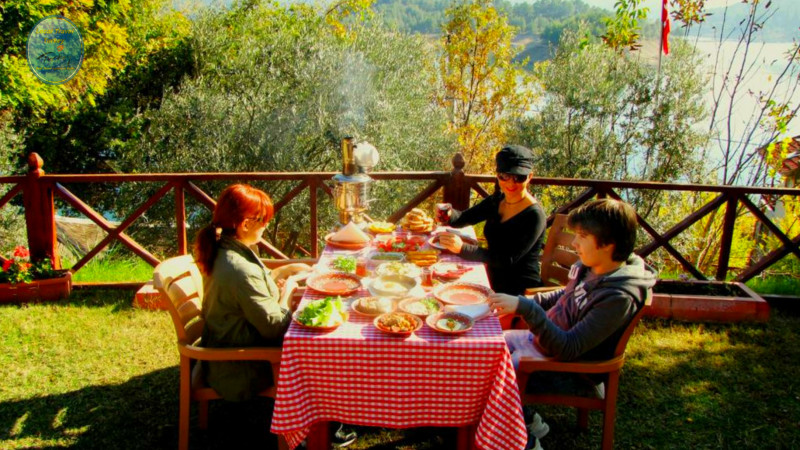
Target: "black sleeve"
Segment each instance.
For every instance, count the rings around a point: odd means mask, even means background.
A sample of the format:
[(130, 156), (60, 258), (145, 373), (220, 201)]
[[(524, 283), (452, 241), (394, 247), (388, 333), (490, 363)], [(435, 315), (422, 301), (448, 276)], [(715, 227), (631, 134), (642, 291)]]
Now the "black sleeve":
[(488, 241), (488, 249), (483, 249), (474, 245), (464, 244), (460, 256), (468, 260), (476, 260), (486, 262), (489, 266), (500, 268), (509, 267), (517, 263), (523, 256), (527, 255), (541, 238), (544, 232), (546, 224), (546, 218), (540, 206), (536, 205), (530, 209), (521, 213), (525, 215), (521, 220), (515, 221), (513, 226), (501, 237)]
[(485, 198), (475, 205), (463, 211), (451, 210), (451, 217), (448, 225), (454, 228), (460, 228), (482, 222), (486, 220), (490, 217), (492, 213), (497, 214), (498, 202), (496, 196), (492, 195)]

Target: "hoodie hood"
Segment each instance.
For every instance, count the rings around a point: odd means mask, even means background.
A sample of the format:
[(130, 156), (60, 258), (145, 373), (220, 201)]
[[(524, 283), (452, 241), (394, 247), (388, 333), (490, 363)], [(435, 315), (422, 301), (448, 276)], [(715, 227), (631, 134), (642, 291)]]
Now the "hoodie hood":
[(636, 300), (640, 308), (648, 299), (648, 295), (651, 295), (651, 289), (655, 284), (657, 280), (657, 271), (645, 263), (643, 259), (637, 255), (631, 254), (627, 260), (616, 270), (606, 275), (600, 277), (587, 284), (592, 285), (592, 288), (600, 289), (607, 288), (614, 288), (622, 290), (628, 293)]

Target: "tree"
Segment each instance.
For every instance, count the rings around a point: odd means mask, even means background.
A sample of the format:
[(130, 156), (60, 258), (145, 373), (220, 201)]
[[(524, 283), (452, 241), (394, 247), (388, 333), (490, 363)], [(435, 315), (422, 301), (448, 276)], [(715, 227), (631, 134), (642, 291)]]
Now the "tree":
[[(4, 70), (0, 70), (0, 113), (21, 140), (15, 148), (0, 148), (0, 152), (12, 152), (8, 157), (16, 158), (15, 170), (20, 170), (26, 154), (36, 150), (44, 157), (47, 172), (105, 172), (112, 170), (116, 147), (138, 132), (142, 125), (137, 121), (142, 110), (157, 106), (165, 88), (171, 85), (192, 67), (183, 38), (188, 32), (188, 19), (178, 12), (165, 8), (165, 0), (138, 0), (118, 2), (21, 2), (14, 0), (4, 6), (0, 38), (6, 46), (0, 62)], [(85, 44), (84, 62), (74, 79), (62, 85), (47, 85), (36, 79), (27, 66), (25, 44), (28, 32), (40, 18), (56, 13), (64, 15), (75, 23), (81, 31)]]
[(531, 147), (536, 157), (537, 172), (544, 176), (661, 181), (696, 180), (699, 175), (697, 152), (705, 143), (705, 136), (693, 129), (693, 124), (702, 119), (704, 112), (702, 105), (702, 76), (697, 67), (697, 61), (686, 46), (679, 46), (664, 67), (663, 77), (670, 80), (655, 98), (656, 68), (629, 54), (619, 53), (602, 44), (592, 43), (580, 33), (565, 34), (552, 60), (536, 64), (535, 75), (543, 90), (543, 104), (536, 114), (518, 120), (513, 137)]
[[(454, 149), (454, 138), (442, 135), (446, 115), (432, 103), (434, 92), (429, 80), (434, 77), (431, 49), (422, 38), (387, 32), (368, 23), (352, 22), (346, 34), (328, 24), (318, 11), (305, 5), (280, 6), (260, 1), (243, 8), (237, 6), (228, 11), (206, 11), (198, 17), (192, 35), (192, 58), (196, 63), (196, 73), (183, 79), (176, 91), (167, 93), (159, 108), (144, 113), (148, 127), (139, 138), (125, 146), (119, 169), (126, 172), (318, 171), (341, 169), (340, 138), (349, 135), (373, 143), (381, 153), (380, 170), (429, 170), (442, 166)], [(307, 196), (288, 204), (270, 224), (269, 233), (275, 242), (292, 232), (301, 232), (299, 243), (309, 249), (308, 230)], [(420, 185), (376, 183), (371, 214), (381, 218), (402, 198), (409, 199)], [(117, 207), (123, 211), (133, 209), (142, 195), (138, 186), (120, 193)], [(285, 181), (261, 185), (277, 201), (294, 186)], [(208, 219), (206, 211), (190, 201), (188, 214), (190, 226), (201, 225)], [(150, 212), (147, 219), (152, 223), (170, 223), (175, 213), (167, 206)], [(322, 218), (321, 229), (334, 224), (333, 206), (322, 205), (331, 214)], [(203, 185), (212, 195), (222, 187), (209, 183)]]
[(531, 78), (523, 69), (528, 61), (514, 62), (514, 58), (520, 51), (512, 46), (514, 30), (508, 23), (505, 16), (498, 14), (491, 0), (473, 0), (447, 9), (448, 22), (444, 25), (442, 42), (444, 49), (440, 66), (443, 93), (438, 102), (453, 111), (448, 129), (457, 135), (460, 146), (470, 170), (483, 172), (491, 169), (492, 155), (506, 139), (507, 126), (510, 121), (523, 115), (532, 101)]

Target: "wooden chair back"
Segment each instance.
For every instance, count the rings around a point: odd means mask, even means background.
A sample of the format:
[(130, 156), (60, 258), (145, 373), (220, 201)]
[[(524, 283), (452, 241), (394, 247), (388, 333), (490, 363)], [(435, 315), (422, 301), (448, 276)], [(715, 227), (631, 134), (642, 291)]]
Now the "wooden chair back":
[(543, 251), (541, 261), (541, 277), (544, 286), (562, 286), (566, 285), (570, 268), (579, 258), (572, 248), (571, 244), (575, 235), (567, 228), (567, 220), (568, 216), (563, 214), (557, 214), (550, 228)]
[[(615, 348), (615, 352), (611, 359), (603, 361), (559, 361), (543, 355), (527, 356), (521, 358), (517, 372), (517, 378), (523, 402), (529, 404), (538, 404), (561, 405), (575, 407), (578, 412), (578, 426), (584, 429), (588, 427), (588, 410), (599, 410), (603, 412), (603, 425), (602, 450), (609, 450), (613, 448), (613, 442), (617, 395), (619, 386), (619, 374), (624, 362), (624, 355), (629, 339), (637, 325), (643, 316), (645, 309), (652, 303), (652, 296), (649, 292), (644, 302), (625, 328)], [(584, 374), (606, 374), (604, 398), (598, 398), (556, 393), (530, 394), (526, 392), (528, 381), (530, 374), (539, 371)]]
[(204, 325), (202, 314), (203, 284), (202, 276), (191, 255), (186, 255), (166, 260), (157, 266), (153, 275), (153, 286), (162, 293), (162, 299), (171, 315), (178, 339), (179, 344), (188, 345), (193, 345), (197, 343), (202, 333)]
[[(218, 393), (206, 385), (199, 371), (192, 371), (193, 363), (199, 361), (263, 361), (271, 363), (274, 383), (277, 383), (282, 352), (280, 348), (255, 347), (243, 348), (206, 348), (199, 345), (205, 323), (202, 314), (203, 288), (203, 277), (190, 254), (165, 260), (154, 269), (153, 282), (170, 314), (176, 331), (180, 358), (179, 439), (179, 450), (188, 450), (189, 436), (190, 400), (198, 401), (199, 407), (198, 416), (201, 430), (206, 428), (208, 419), (208, 401), (221, 398)], [(274, 398), (278, 389), (273, 385), (256, 395)], [(281, 436), (278, 441), (280, 450), (287, 448), (285, 441)]]

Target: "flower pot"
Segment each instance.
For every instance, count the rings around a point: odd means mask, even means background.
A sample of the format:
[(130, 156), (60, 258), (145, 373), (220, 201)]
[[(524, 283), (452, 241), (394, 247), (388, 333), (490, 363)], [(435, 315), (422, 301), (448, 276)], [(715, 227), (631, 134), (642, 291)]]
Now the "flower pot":
[(33, 281), (29, 283), (16, 283), (18, 284), (4, 283), (0, 284), (0, 303), (20, 303), (42, 301), (52, 301), (68, 297), (71, 291), (71, 272), (65, 272), (62, 276), (54, 278)]
[(707, 321), (728, 322), (751, 321), (767, 321), (769, 317), (769, 305), (763, 298), (742, 283), (738, 282), (659, 280), (653, 290), (653, 302), (645, 314), (652, 317), (657, 317), (688, 321)]

